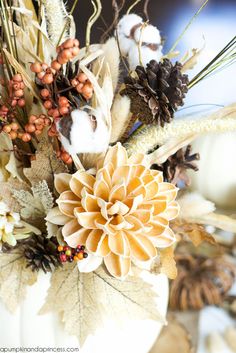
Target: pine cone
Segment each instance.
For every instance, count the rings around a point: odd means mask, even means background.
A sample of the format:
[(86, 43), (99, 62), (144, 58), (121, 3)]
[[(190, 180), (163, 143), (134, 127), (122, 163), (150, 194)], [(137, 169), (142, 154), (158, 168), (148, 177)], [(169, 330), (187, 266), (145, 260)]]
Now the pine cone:
[(197, 255), (177, 255), (175, 259), (177, 261), (178, 275), (176, 279), (172, 282), (170, 290), (170, 307), (174, 310), (184, 310), (193, 309), (198, 310), (202, 308), (206, 305), (217, 305), (221, 303), (234, 282), (236, 273), (234, 265), (226, 261), (222, 257), (216, 258), (208, 258)]
[(181, 73), (182, 65), (177, 61), (174, 66), (168, 58), (159, 63), (154, 60), (150, 61), (145, 70), (145, 68), (141, 66), (137, 66), (136, 71), (137, 76), (136, 78), (129, 76), (125, 78), (126, 87), (120, 94), (129, 96), (131, 100), (131, 111), (139, 120), (145, 124), (157, 123), (163, 127), (165, 123), (169, 123), (173, 119), (174, 111), (176, 111), (178, 107), (184, 104), (183, 100), (188, 90), (188, 76)]
[(171, 182), (171, 183), (176, 185), (179, 181), (183, 181), (187, 187), (190, 183), (190, 180), (186, 172), (189, 168), (195, 171), (198, 171), (198, 168), (195, 162), (200, 159), (200, 155), (197, 153), (191, 154), (192, 146), (188, 145), (187, 147), (179, 150), (171, 156), (161, 165), (155, 164), (151, 168), (162, 171), (165, 181)]
[(48, 238), (44, 235), (37, 236), (35, 235), (29, 238), (22, 243), (17, 246), (22, 247), (23, 253), (28, 263), (26, 267), (30, 267), (34, 271), (39, 271), (41, 268), (45, 272), (52, 272), (53, 268), (57, 267), (61, 265), (58, 249), (58, 243), (56, 237)]

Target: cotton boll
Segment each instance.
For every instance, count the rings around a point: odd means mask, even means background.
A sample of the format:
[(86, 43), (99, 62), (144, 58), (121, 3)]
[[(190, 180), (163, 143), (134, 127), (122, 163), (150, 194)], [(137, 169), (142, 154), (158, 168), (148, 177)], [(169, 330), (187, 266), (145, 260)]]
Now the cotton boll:
[(132, 37), (132, 29), (137, 25), (142, 23), (142, 18), (139, 16), (135, 14), (130, 14), (128, 15), (124, 15), (118, 24), (117, 29), (118, 36), (120, 48), (122, 55), (127, 56), (128, 52), (134, 41)]
[(140, 39), (142, 40), (141, 53), (142, 64), (146, 67), (146, 66), (151, 60), (155, 60), (159, 62), (162, 56), (162, 51), (161, 38), (159, 30), (155, 26), (149, 25), (142, 28), (140, 27), (135, 30), (134, 34), (134, 38), (135, 42), (133, 43), (129, 52), (128, 59), (129, 65), (131, 70), (135, 70), (138, 64), (140, 66), (139, 57), (139, 45)]
[(107, 126), (104, 121), (101, 110), (99, 108), (92, 111), (90, 116), (87, 111), (78, 109), (71, 112), (71, 116), (69, 117), (62, 118), (57, 125), (60, 136), (61, 141), (63, 146), (66, 151), (72, 155), (80, 153), (99, 153), (107, 150), (109, 142), (109, 132)]
[[(142, 64), (144, 67), (152, 60), (156, 60), (158, 63), (163, 55), (161, 49), (163, 48), (162, 47), (155, 51), (154, 51), (149, 48), (145, 46), (142, 46), (141, 49), (141, 54)], [(129, 52), (128, 58), (129, 66), (131, 70), (135, 70), (138, 65), (140, 65), (139, 56), (139, 51), (138, 44), (134, 43), (132, 47)]]

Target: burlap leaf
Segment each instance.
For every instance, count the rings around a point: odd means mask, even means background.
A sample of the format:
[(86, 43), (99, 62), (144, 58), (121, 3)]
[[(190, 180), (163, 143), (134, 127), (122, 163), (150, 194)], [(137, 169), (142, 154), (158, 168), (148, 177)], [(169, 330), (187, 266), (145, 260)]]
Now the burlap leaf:
[(177, 271), (176, 262), (174, 258), (174, 248), (172, 245), (171, 247), (165, 248), (160, 250), (160, 257), (161, 267), (160, 272), (164, 274), (170, 279), (175, 279), (177, 275)]
[(216, 242), (214, 238), (211, 234), (206, 231), (205, 227), (199, 224), (195, 223), (190, 223), (186, 222), (183, 220), (178, 220), (178, 219), (172, 222), (172, 228), (176, 234), (178, 234), (181, 238), (185, 238), (186, 237), (191, 240), (195, 247), (199, 246), (202, 242), (207, 242), (211, 244), (216, 244)]
[(51, 284), (46, 301), (39, 314), (43, 314), (52, 311), (60, 312), (66, 330), (69, 334), (78, 336), (81, 345), (89, 334), (93, 334), (97, 329), (103, 326), (106, 318), (112, 318), (121, 322), (129, 317), (145, 319), (149, 318), (163, 322), (165, 321), (156, 308), (155, 300), (155, 295), (150, 285), (145, 282), (140, 278), (136, 277), (128, 277), (125, 281), (121, 281), (111, 276), (101, 267), (94, 272), (88, 273), (80, 273), (76, 265), (68, 264), (56, 270), (53, 274), (51, 280)]
[(36, 282), (37, 274), (30, 269), (26, 267), (26, 261), (24, 257), (18, 252), (12, 253), (0, 253), (0, 297), (3, 302), (7, 308), (10, 312), (14, 313), (17, 307), (26, 296), (26, 290), (28, 285), (32, 285)]
[(34, 185), (41, 181), (45, 180), (52, 191), (54, 182), (54, 175), (60, 173), (65, 172), (69, 172), (62, 160), (58, 159), (54, 150), (52, 144), (49, 144), (47, 138), (42, 138), (38, 145), (36, 155), (36, 159), (31, 162), (31, 168), (24, 168), (24, 173), (32, 185)]
[(7, 182), (1, 182), (0, 194), (0, 198), (8, 205), (9, 209), (13, 212), (20, 212), (20, 211), (22, 207), (18, 201), (16, 199), (13, 194), (13, 191), (25, 192), (29, 192), (30, 190), (30, 186), (26, 183), (22, 181), (22, 182), (15, 178), (11, 177), (10, 177)]

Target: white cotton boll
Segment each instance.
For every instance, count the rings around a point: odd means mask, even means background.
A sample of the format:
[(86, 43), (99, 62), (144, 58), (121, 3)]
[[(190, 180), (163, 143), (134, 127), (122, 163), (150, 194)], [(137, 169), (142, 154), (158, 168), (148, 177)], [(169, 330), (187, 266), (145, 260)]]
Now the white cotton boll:
[(161, 45), (161, 37), (160, 32), (155, 26), (151, 25), (147, 25), (147, 26), (142, 28), (142, 27), (137, 28), (134, 33), (134, 41), (135, 39), (136, 43), (139, 43), (140, 39), (140, 35), (142, 38), (142, 42), (144, 43)]
[[(152, 60), (157, 60), (155, 61), (159, 62), (163, 54), (162, 55), (162, 50), (161, 52), (162, 47), (155, 51), (154, 51), (149, 48), (145, 46), (142, 46), (141, 48), (141, 52), (142, 64), (144, 67)], [(131, 70), (135, 70), (138, 65), (140, 65), (139, 56), (139, 51), (138, 44), (134, 43), (132, 47), (129, 52), (128, 58), (129, 66)]]
[(142, 23), (142, 18), (139, 16), (135, 14), (130, 14), (128, 15), (124, 15), (119, 22), (117, 28), (118, 37), (119, 41), (120, 48), (122, 55), (127, 56), (128, 53), (130, 48), (133, 43), (134, 39), (130, 38), (132, 28), (137, 25), (141, 23)]
[[(99, 108), (92, 111), (90, 116), (86, 111), (82, 110), (75, 110), (71, 112), (72, 125), (68, 128), (70, 131), (65, 131), (65, 128), (63, 122), (58, 122), (58, 129), (63, 147), (71, 155), (75, 154), (84, 153), (98, 153), (106, 151), (108, 147), (109, 143), (110, 134), (107, 126), (103, 118), (101, 110)], [(93, 116), (96, 118), (96, 122), (94, 124), (92, 121)], [(67, 117), (63, 119), (71, 119)]]

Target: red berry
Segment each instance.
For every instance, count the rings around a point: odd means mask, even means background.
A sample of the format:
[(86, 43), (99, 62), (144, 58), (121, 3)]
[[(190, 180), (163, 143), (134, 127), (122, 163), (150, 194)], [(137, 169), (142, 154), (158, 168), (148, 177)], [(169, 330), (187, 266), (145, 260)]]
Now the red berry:
[(64, 254), (60, 254), (60, 258), (61, 262), (66, 262), (67, 260), (67, 256)]

